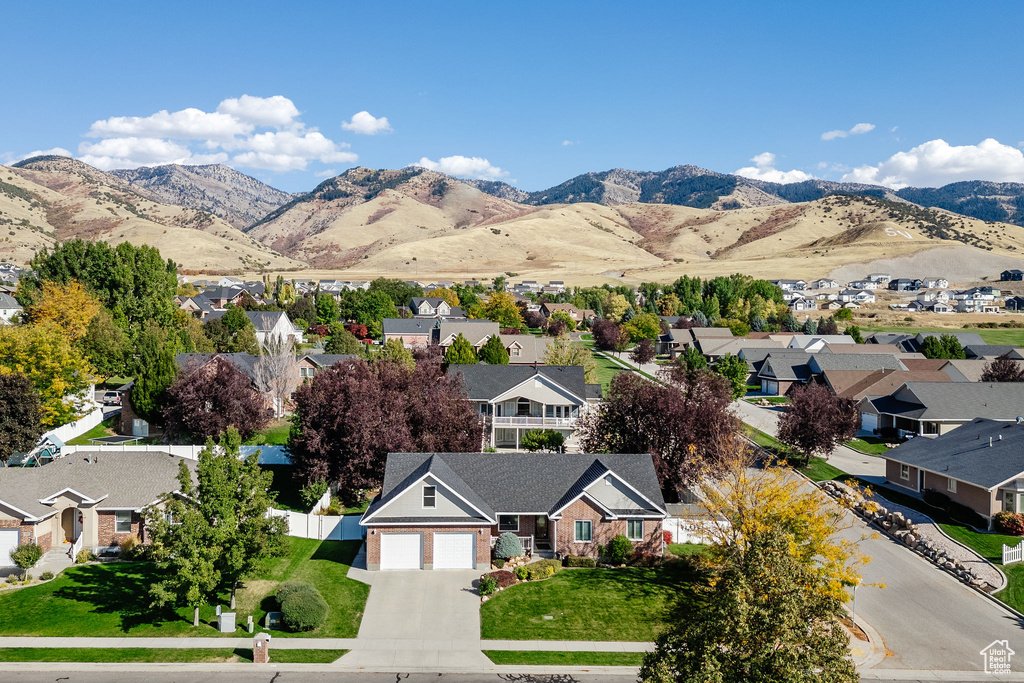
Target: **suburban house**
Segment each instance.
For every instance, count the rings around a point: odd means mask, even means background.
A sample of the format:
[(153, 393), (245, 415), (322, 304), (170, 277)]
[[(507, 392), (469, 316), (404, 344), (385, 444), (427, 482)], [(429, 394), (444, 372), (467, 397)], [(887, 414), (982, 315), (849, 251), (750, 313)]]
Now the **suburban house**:
[(512, 335), (500, 334), (500, 338), (504, 347), (509, 354), (509, 364), (543, 364), (550, 344), (550, 339), (527, 334), (518, 334)]
[(801, 349), (811, 353), (816, 353), (823, 350), (828, 346), (845, 345), (855, 345), (855, 341), (850, 335), (817, 335), (795, 334), (784, 337), (778, 337), (773, 334), (770, 338), (783, 338), (787, 343), (787, 348), (794, 349)]
[(484, 442), (488, 448), (519, 448), (522, 434), (528, 431), (547, 429), (560, 432), (568, 443), (571, 439), (577, 422), (590, 403), (601, 400), (601, 384), (586, 384), (582, 366), (478, 365), (451, 365), (447, 373), (461, 376), (468, 400), (474, 403), (485, 429)]
[(878, 282), (873, 280), (862, 280), (852, 281), (848, 283), (848, 288), (856, 290), (874, 290), (878, 289)]
[(808, 363), (811, 357), (806, 351), (784, 349), (777, 351), (773, 350), (763, 361), (757, 377), (761, 385), (762, 393), (773, 395), (785, 395), (794, 384), (805, 384), (811, 377), (811, 373)]
[(298, 364), (299, 376), (301, 380), (311, 379), (339, 362), (359, 358), (355, 355), (345, 354), (318, 354), (312, 353), (301, 356), (298, 360)]
[(98, 554), (117, 545), (131, 534), (146, 541), (142, 514), (147, 507), (158, 505), (163, 495), (177, 491), (179, 463), (183, 461), (194, 471), (196, 462), (162, 453), (127, 452), (80, 452), (56, 459), (43, 467), (0, 467), (0, 567), (11, 567), (10, 552), (20, 544), (35, 542), (45, 551), (68, 552), (72, 558), (83, 548)]
[(705, 348), (710, 349), (721, 345), (726, 341), (734, 337), (732, 331), (726, 327), (711, 327), (701, 328), (697, 327), (686, 329), (670, 329), (667, 335), (659, 336), (660, 353), (668, 353), (673, 357), (691, 347), (695, 348), (703, 354)]
[(868, 275), (866, 279), (882, 284), (886, 284), (892, 279), (890, 274), (886, 273), (873, 273)]
[(929, 337), (940, 337), (945, 334), (955, 337), (963, 347), (970, 345), (985, 345), (985, 342), (978, 333), (970, 332), (957, 332), (952, 330), (948, 332), (922, 332), (914, 336), (904, 333), (876, 333), (864, 341), (868, 343), (897, 344), (904, 352), (915, 353), (920, 352), (925, 339)]
[(813, 281), (809, 284), (812, 289), (835, 289), (840, 287), (840, 283), (835, 280), (827, 278), (817, 280)]
[(582, 311), (571, 304), (565, 303), (545, 303), (540, 306), (540, 313), (546, 318), (550, 318), (552, 314), (557, 311), (561, 311), (565, 313), (578, 325), (586, 322), (596, 317), (594, 311), (587, 309)]
[(924, 287), (929, 289), (940, 288), (945, 288), (949, 287), (948, 279), (939, 277), (926, 277), (922, 279)]
[(257, 339), (261, 346), (275, 340), (279, 343), (285, 343), (290, 341), (294, 344), (302, 343), (302, 331), (293, 325), (285, 312), (281, 311), (272, 312), (268, 311), (247, 311), (246, 315), (254, 325)]
[(713, 361), (730, 354), (736, 356), (744, 349), (760, 348), (781, 350), (785, 348), (785, 342), (773, 339), (752, 339), (740, 337), (738, 338), (719, 338), (712, 340), (707, 340), (701, 346), (702, 353), (708, 360)]
[(1024, 312), (1024, 296), (1012, 296), (1005, 299), (1005, 308), (1010, 311), (1020, 312)]
[(491, 336), (496, 336), (500, 334), (499, 324), (489, 320), (472, 319), (461, 321), (451, 321), (441, 320), (434, 331), (432, 341), (442, 347), (450, 346), (461, 333), (478, 352)]
[(948, 382), (953, 381), (948, 374), (939, 370), (925, 371), (917, 371), (885, 369), (877, 370), (825, 370), (821, 375), (822, 380), (837, 397), (859, 401), (866, 397), (877, 397), (890, 395), (906, 382)]
[(433, 334), (438, 322), (434, 319), (414, 318), (410, 319), (396, 318), (384, 318), (382, 322), (382, 337), (384, 342), (394, 339), (400, 340), (406, 348), (426, 347), (431, 343)]
[(662, 523), (667, 514), (651, 455), (571, 454), (395, 453), (388, 455), (382, 491), (370, 504), (359, 523), (367, 529), (366, 544), (368, 570), (463, 569), (486, 570), (490, 565), (492, 547), (502, 533), (515, 533), (530, 555), (562, 558), (568, 555), (598, 557), (603, 546), (620, 533), (630, 539), (638, 553), (660, 555), (664, 547)]
[(464, 310), (460, 307), (451, 307), (443, 298), (433, 297), (415, 297), (411, 299), (409, 307), (415, 317), (421, 317), (434, 318), (457, 317), (465, 317)]
[(795, 296), (790, 302), (789, 306), (791, 311), (800, 312), (809, 311), (818, 309), (818, 305), (813, 299), (805, 298), (801, 296)]
[(5, 324), (10, 322), (14, 316), (20, 314), (24, 310), (14, 297), (5, 293), (0, 293), (0, 324)]
[(900, 436), (935, 436), (945, 434), (979, 417), (1000, 421), (1013, 421), (1024, 412), (1024, 383), (953, 382), (948, 383), (936, 382), (907, 382), (888, 396), (863, 399), (858, 405), (861, 416), (862, 429), (874, 432), (894, 431)]
[(888, 289), (895, 291), (915, 291), (920, 289), (923, 285), (923, 281), (919, 279), (901, 278), (892, 279), (888, 284)]
[(1024, 426), (1022, 418), (1009, 422), (978, 418), (949, 433), (928, 440), (913, 439), (885, 453), (887, 483), (919, 492), (930, 490), (944, 494), (954, 501), (972, 509), (991, 523), (994, 515), (1000, 511), (1024, 512)]
[(817, 353), (810, 356), (807, 362), (808, 369), (812, 375), (819, 376), (830, 370), (855, 371), (898, 370), (903, 371), (907, 370), (897, 356), (890, 354), (849, 354)]
[(777, 286), (784, 292), (803, 290), (807, 288), (807, 282), (802, 280), (782, 279), (777, 280), (770, 280), (769, 282)]
[(1017, 269), (1003, 270), (1000, 275), (1000, 281), (1024, 281), (1024, 270)]
[[(839, 301), (844, 303), (848, 302), (862, 304), (875, 302), (876, 298), (875, 294), (865, 289), (848, 289), (842, 291), (839, 295)], [(852, 287), (855, 283), (851, 283)]]

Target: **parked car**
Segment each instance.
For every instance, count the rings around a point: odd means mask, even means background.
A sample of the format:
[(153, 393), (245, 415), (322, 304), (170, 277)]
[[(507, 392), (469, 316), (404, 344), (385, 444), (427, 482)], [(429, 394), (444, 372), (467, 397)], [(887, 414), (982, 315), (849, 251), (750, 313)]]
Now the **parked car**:
[(119, 392), (115, 391), (107, 391), (102, 396), (101, 401), (103, 405), (108, 405), (121, 406), (121, 396)]

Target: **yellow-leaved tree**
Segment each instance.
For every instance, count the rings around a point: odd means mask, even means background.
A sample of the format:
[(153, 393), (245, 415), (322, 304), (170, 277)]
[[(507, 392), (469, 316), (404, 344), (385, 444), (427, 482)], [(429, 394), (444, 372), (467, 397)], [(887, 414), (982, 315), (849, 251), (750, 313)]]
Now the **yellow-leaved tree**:
[(78, 282), (74, 281), (64, 284), (47, 281), (42, 284), (42, 293), (37, 303), (29, 307), (27, 311), (30, 321), (35, 324), (49, 323), (61, 330), (68, 340), (74, 342), (84, 335), (90, 323), (100, 310), (99, 301)]
[(440, 298), (453, 307), (459, 306), (460, 302), (458, 294), (452, 289), (445, 287), (438, 287), (426, 293), (428, 297)]
[(26, 376), (39, 393), (42, 405), (42, 424), (49, 429), (79, 418), (83, 413), (93, 381), (92, 367), (82, 352), (72, 344), (62, 329), (51, 321), (33, 325), (0, 327), (0, 374), (20, 373)]

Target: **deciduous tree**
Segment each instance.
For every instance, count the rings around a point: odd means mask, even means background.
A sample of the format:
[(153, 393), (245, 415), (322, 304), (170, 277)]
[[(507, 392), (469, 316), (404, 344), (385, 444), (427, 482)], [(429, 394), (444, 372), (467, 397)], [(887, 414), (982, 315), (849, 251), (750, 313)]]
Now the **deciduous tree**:
[(512, 294), (505, 292), (495, 292), (483, 307), (483, 317), (496, 322), (503, 328), (522, 328), (524, 324), (518, 307)]
[(460, 304), (460, 300), (458, 294), (450, 288), (444, 287), (439, 287), (432, 290), (427, 293), (427, 297), (442, 298), (450, 307), (458, 307)]
[(386, 341), (382, 346), (377, 359), (382, 361), (395, 363), (410, 369), (415, 366), (415, 360), (411, 351), (405, 347), (400, 339), (394, 338)]
[(624, 339), (628, 342), (628, 333), (624, 333), (616, 323), (610, 320), (599, 320), (595, 324), (592, 330), (592, 334), (595, 346), (600, 350), (605, 351), (618, 351), (622, 348)]
[(644, 338), (630, 351), (630, 360), (637, 365), (644, 365), (653, 361), (655, 357), (655, 350), (654, 343), (649, 339)]
[(278, 337), (270, 337), (263, 347), (262, 352), (253, 369), (253, 381), (259, 391), (271, 399), (276, 417), (284, 415), (288, 403), (300, 380), (299, 365), (292, 342)]
[(580, 366), (584, 368), (585, 378), (586, 383), (597, 383), (597, 364), (590, 350), (580, 344), (571, 342), (566, 338), (561, 338), (553, 341), (549, 344), (545, 354), (544, 363), (548, 365), (565, 366)]
[(355, 354), (359, 353), (361, 345), (356, 336), (346, 330), (340, 321), (330, 324), (330, 334), (325, 345), (325, 352), (331, 354)]
[(235, 427), (245, 440), (265, 426), (269, 419), (268, 411), (265, 400), (254, 388), (251, 379), (224, 357), (215, 357), (206, 364), (194, 363), (184, 369), (168, 388), (163, 414), (168, 436), (173, 440), (193, 443), (210, 438), (218, 438), (231, 426)]
[(708, 364), (706, 359), (697, 348), (690, 346), (678, 357), (676, 364), (684, 371), (696, 371), (707, 367)]
[(358, 360), (351, 363), (335, 365), (300, 387), (295, 394), (296, 408), (293, 418), (289, 449), (300, 480), (308, 482), (323, 478), (338, 483), (343, 497), (348, 503), (357, 500), (362, 490), (378, 487), (382, 482), (386, 457), (389, 452), (479, 452), (481, 445), (481, 428), (474, 406), (465, 399), (461, 378), (457, 372), (442, 374), (439, 362), (419, 362), (414, 369), (386, 361), (370, 363)]
[(940, 336), (929, 336), (924, 339), (921, 345), (921, 351), (927, 358), (940, 359), (965, 359), (965, 353), (959, 340), (954, 336), (950, 334), (943, 334)]
[(604, 318), (617, 323), (621, 321), (623, 316), (630, 307), (629, 303), (622, 294), (609, 292), (602, 304)]
[(636, 343), (643, 339), (653, 339), (657, 338), (661, 331), (660, 320), (656, 315), (649, 313), (640, 313), (621, 325), (628, 334), (631, 342)]
[(450, 365), (456, 365), (477, 364), (478, 358), (475, 349), (460, 332), (450, 346), (446, 349), (445, 356), (445, 362)]
[(792, 402), (788, 410), (780, 415), (778, 437), (780, 441), (800, 451), (806, 461), (815, 456), (827, 458), (837, 446), (852, 438), (860, 425), (854, 400), (837, 397), (825, 384), (810, 383), (805, 386), (796, 386), (788, 392)]
[(17, 373), (0, 375), (0, 461), (5, 465), (13, 453), (30, 451), (43, 433), (41, 402), (38, 391), (24, 374)]
[(75, 342), (85, 334), (91, 322), (100, 310), (98, 299), (88, 292), (79, 282), (73, 280), (65, 284), (46, 281), (42, 282), (42, 290), (38, 301), (25, 310), (33, 324), (51, 323), (62, 331), (70, 341)]
[(1008, 354), (1005, 354), (984, 365), (981, 381), (986, 382), (1024, 382), (1024, 363), (1010, 358)]
[(129, 338), (121, 326), (117, 325), (109, 311), (101, 309), (89, 323), (85, 333), (78, 341), (79, 346), (89, 359), (98, 377), (105, 379), (116, 375), (123, 376), (127, 373), (126, 361), (129, 349)]
[(728, 380), (730, 384), (732, 397), (738, 399), (746, 394), (747, 380), (750, 374), (749, 368), (746, 362), (738, 357), (731, 354), (726, 354), (717, 360), (711, 367), (712, 371)]
[(331, 294), (325, 293), (321, 293), (316, 296), (315, 302), (317, 322), (322, 325), (329, 325), (338, 320), (339, 314), (339, 309), (337, 301)]

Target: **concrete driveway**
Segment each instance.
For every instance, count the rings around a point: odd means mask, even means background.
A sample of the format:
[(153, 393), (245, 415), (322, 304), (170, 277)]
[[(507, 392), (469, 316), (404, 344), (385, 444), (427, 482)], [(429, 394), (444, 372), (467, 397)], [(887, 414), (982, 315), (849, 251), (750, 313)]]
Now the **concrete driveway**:
[(341, 663), (350, 666), (491, 666), (490, 660), (480, 652), (480, 600), (473, 585), (481, 573), (474, 570), (437, 570), (433, 571), (382, 571), (374, 573), (371, 589), (359, 630), (356, 647), (342, 658)]

